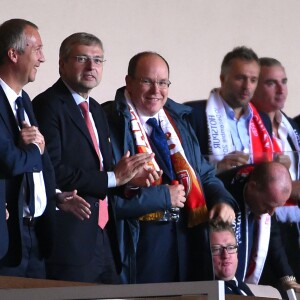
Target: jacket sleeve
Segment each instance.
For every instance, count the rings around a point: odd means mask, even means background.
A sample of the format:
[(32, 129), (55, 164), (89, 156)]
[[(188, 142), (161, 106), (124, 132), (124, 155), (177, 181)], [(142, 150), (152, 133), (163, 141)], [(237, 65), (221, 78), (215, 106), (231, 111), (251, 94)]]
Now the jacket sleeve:
[(0, 132), (0, 165), (1, 173), (5, 176), (15, 176), (27, 172), (40, 172), (42, 169), (42, 161), (40, 152), (38, 147), (34, 144), (30, 144), (21, 148), (17, 147), (11, 139), (7, 138), (2, 134)]
[(293, 272), (289, 264), (287, 256), (285, 250), (284, 245), (281, 238), (280, 228), (276, 219), (275, 215), (273, 215), (271, 221), (271, 230), (269, 247), (267, 259), (276, 275), (277, 279), (281, 278), (281, 277), (289, 275), (293, 275)]

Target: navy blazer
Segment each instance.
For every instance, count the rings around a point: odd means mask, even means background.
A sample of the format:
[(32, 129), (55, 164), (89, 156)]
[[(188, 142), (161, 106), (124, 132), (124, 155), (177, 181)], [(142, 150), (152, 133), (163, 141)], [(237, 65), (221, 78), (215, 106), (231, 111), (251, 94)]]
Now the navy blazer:
[[(194, 129), (198, 139), (200, 146), (201, 151), (203, 155), (207, 155), (209, 154), (208, 145), (208, 128), (207, 123), (206, 108), (207, 100), (199, 100), (195, 101), (191, 101), (184, 103), (187, 105), (193, 108), (193, 110), (190, 116), (190, 121)], [(270, 136), (272, 136), (272, 127), (271, 122), (267, 114), (263, 113), (264, 112), (259, 112), (259, 114)]]
[[(254, 296), (254, 295), (250, 289), (247, 285), (247, 284), (242, 281), (238, 281), (238, 288), (244, 292), (245, 292), (247, 296)], [(225, 290), (225, 294), (233, 294), (240, 295), (240, 294), (235, 292), (231, 289), (230, 288), (226, 283), (226, 280), (224, 283)]]
[[(238, 204), (240, 208), (240, 212), (236, 217), (241, 219), (241, 234), (239, 242), (238, 261), (238, 266), (236, 274), (236, 278), (241, 281), (245, 279), (243, 277), (248, 267), (246, 264), (246, 247), (244, 246), (247, 238), (250, 242), (253, 241), (253, 232), (248, 232), (248, 237), (246, 237), (245, 222), (246, 222), (245, 209), (245, 204), (243, 194), (244, 187), (247, 182), (247, 178), (239, 177), (241, 179), (233, 182), (233, 178), (236, 178), (236, 174), (242, 169), (250, 165), (243, 166), (228, 170), (217, 175), (223, 181), (225, 186), (229, 192), (233, 195)], [(275, 215), (271, 219), (271, 229), (268, 253), (266, 258), (271, 261), (272, 265), (272, 271), (277, 279), (287, 275), (294, 275), (288, 262), (287, 256), (281, 238), (280, 229), (277, 221)], [(248, 249), (248, 259), (252, 250)]]
[[(180, 209), (180, 222), (159, 222), (137, 221), (138, 217), (151, 212), (167, 210), (171, 208), (170, 195), (167, 187), (163, 184), (139, 190), (137, 194), (130, 199), (118, 198), (115, 202), (118, 220), (118, 225), (120, 240), (122, 244), (122, 261), (129, 275), (125, 275), (130, 283), (135, 282), (135, 259), (137, 259), (137, 282), (162, 282), (213, 279), (212, 269), (207, 230), (203, 224), (187, 229), (185, 209)], [(235, 202), (231, 195), (226, 191), (220, 181), (215, 177), (214, 169), (201, 155), (197, 139), (191, 126), (187, 120), (187, 116), (192, 110), (188, 107), (177, 103), (169, 98), (164, 107), (167, 112), (174, 122), (178, 130), (186, 156), (203, 187), (209, 210), (214, 204), (224, 201), (235, 207)], [(105, 103), (104, 107), (110, 127), (114, 155), (116, 162), (129, 150), (132, 154), (137, 152), (131, 128), (131, 116), (124, 96), (125, 86), (116, 91), (115, 101)], [(170, 183), (169, 171), (166, 167), (158, 151), (153, 147), (155, 158), (164, 172), (163, 183)], [(173, 242), (173, 248), (169, 247)], [(129, 225), (129, 234), (127, 231)]]
[[(98, 200), (105, 198), (108, 192), (108, 180), (107, 171), (112, 170), (112, 152), (110, 142), (109, 131), (105, 115), (100, 105), (93, 98), (89, 97), (89, 105), (99, 136), (99, 142), (105, 171), (99, 171), (100, 163), (84, 119), (70, 92), (60, 78), (54, 85), (36, 97), (33, 101), (33, 107), (39, 123), (40, 129), (45, 138), (47, 146), (55, 171), (58, 188), (65, 191), (77, 190), (79, 195), (91, 204), (91, 217), (83, 222), (71, 214), (60, 211), (56, 212), (57, 227), (56, 232), (57, 243), (50, 261), (59, 264), (82, 265), (89, 261), (94, 253), (98, 224)], [(119, 255), (115, 229), (115, 220), (113, 208), (109, 205), (110, 220), (106, 226), (118, 270), (119, 268)]]
[[(1, 196), (1, 208), (0, 212), (2, 216), (6, 200), (8, 209), (10, 216), (7, 225), (8, 233), (6, 230), (6, 224), (1, 223), (0, 228), (0, 232), (3, 232), (3, 240), (1, 235), (1, 244), (3, 242), (2, 248), (0, 256), (4, 254), (3, 250), (8, 246), (8, 251), (0, 263), (9, 266), (17, 266), (21, 261), (22, 256), (23, 204), (23, 193), (21, 193), (24, 176), (25, 172), (36, 172), (43, 171), (47, 197), (47, 205), (44, 213), (38, 220), (36, 227), (41, 253), (46, 257), (50, 254), (53, 237), (53, 214), (55, 210), (55, 204), (54, 200), (55, 194), (55, 183), (54, 172), (47, 151), (41, 156), (38, 147), (32, 144), (19, 149), (20, 134), (16, 120), (6, 96), (2, 88), (0, 87), (0, 155), (1, 185), (0, 190)], [(37, 125), (33, 112), (31, 102), (27, 94), (23, 90), (22, 95), (27, 114), (32, 125)]]

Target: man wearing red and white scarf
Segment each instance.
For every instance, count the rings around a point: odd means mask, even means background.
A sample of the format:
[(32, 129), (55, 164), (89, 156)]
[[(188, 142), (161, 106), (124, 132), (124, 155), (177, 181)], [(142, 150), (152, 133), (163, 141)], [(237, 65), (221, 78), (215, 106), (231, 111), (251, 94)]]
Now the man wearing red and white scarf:
[(186, 103), (194, 108), (191, 118), (191, 122), (197, 135), (200, 145), (202, 153), (208, 156), (209, 160), (215, 164), (218, 173), (239, 166), (249, 163), (255, 163), (272, 159), (272, 144), (269, 133), (271, 127), (270, 122), (266, 115), (258, 113), (254, 107), (249, 103), (256, 88), (260, 69), (258, 58), (253, 50), (245, 47), (238, 47), (226, 54), (222, 62), (220, 78), (221, 84), (220, 88), (212, 90), (207, 101), (193, 101)]
[[(216, 179), (214, 168), (203, 159), (195, 134), (187, 119), (191, 111), (189, 107), (177, 103), (168, 98), (169, 82), (169, 66), (165, 59), (157, 53), (149, 52), (144, 52), (136, 55), (129, 62), (128, 74), (126, 78), (126, 86), (118, 90), (114, 101), (104, 105), (109, 124), (113, 149), (116, 161), (122, 157), (124, 151), (137, 152), (154, 152), (155, 156), (150, 166), (158, 171), (163, 171), (161, 178), (152, 186), (145, 188), (128, 187), (123, 196), (116, 199), (116, 211), (119, 222), (120, 243), (124, 245), (122, 252), (124, 282), (169, 282), (202, 279), (198, 276), (208, 276), (212, 271), (211, 259), (206, 259), (204, 256), (209, 247), (208, 237), (201, 234), (201, 225), (210, 218), (217, 217), (232, 222), (235, 216), (233, 209), (237, 208), (234, 199), (224, 188), (220, 180)], [(171, 170), (167, 168), (167, 163), (155, 144), (152, 138), (153, 127), (148, 124), (149, 118), (155, 118), (166, 139), (171, 159)], [(173, 209), (179, 208), (179, 218), (172, 219)], [(131, 254), (127, 246), (131, 243), (133, 247)], [(126, 235), (126, 226), (130, 227), (130, 234)], [(208, 268), (200, 272), (206, 263)]]
[[(299, 191), (300, 183), (299, 154), (300, 148), (299, 129), (294, 121), (288, 117), (281, 111), (284, 107), (288, 93), (287, 80), (285, 69), (279, 61), (273, 58), (265, 57), (260, 59), (261, 69), (257, 88), (253, 97), (252, 102), (258, 110), (267, 113), (272, 123), (273, 141), (274, 150), (280, 161), (287, 165), (293, 181), (293, 189), (291, 197), (285, 206), (276, 209), (276, 216), (280, 226), (283, 240), (290, 264), (298, 281), (300, 280), (300, 209), (298, 205), (300, 199), (300, 195)], [(285, 285), (299, 290), (300, 284), (296, 285), (295, 280), (285, 280)], [(291, 275), (288, 279), (294, 279)]]

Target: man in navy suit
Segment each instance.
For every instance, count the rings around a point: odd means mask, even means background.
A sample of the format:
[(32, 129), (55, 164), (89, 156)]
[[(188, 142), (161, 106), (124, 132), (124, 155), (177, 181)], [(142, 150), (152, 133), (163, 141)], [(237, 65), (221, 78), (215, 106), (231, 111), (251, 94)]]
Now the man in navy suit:
[[(45, 137), (47, 146), (55, 171), (58, 187), (64, 190), (76, 190), (88, 203), (79, 209), (85, 214), (84, 221), (62, 211), (56, 211), (56, 241), (54, 250), (51, 257), (47, 263), (47, 274), (49, 278), (55, 279), (90, 282), (114, 283), (119, 282), (120, 262), (118, 244), (116, 234), (114, 209), (110, 202), (109, 190), (124, 185), (132, 179), (151, 157), (148, 153), (129, 157), (129, 151), (113, 168), (109, 131), (105, 115), (100, 105), (89, 94), (101, 81), (104, 60), (104, 52), (102, 42), (94, 35), (82, 32), (72, 34), (63, 41), (60, 48), (59, 61), (59, 71), (61, 78), (51, 87), (36, 97), (33, 101), (33, 106), (42, 132)], [(123, 190), (119, 187), (116, 192)], [(107, 209), (109, 221), (107, 221)]]
[[(42, 42), (36, 25), (28, 21), (20, 19), (13, 19), (3, 23), (0, 27), (0, 125), (1, 141), (0, 152), (1, 180), (4, 184), (5, 197), (0, 200), (6, 202), (10, 217), (7, 222), (8, 234), (8, 250), (0, 262), (0, 274), (3, 275), (44, 278), (45, 274), (44, 257), (48, 256), (51, 250), (52, 242), (52, 217), (55, 210), (55, 181), (53, 169), (45, 148), (44, 138), (39, 131), (32, 109), (31, 102), (28, 96), (21, 88), (29, 82), (34, 81), (37, 69), (44, 60), (42, 49)], [(23, 106), (23, 118), (17, 119), (17, 113)], [(23, 102), (20, 106), (16, 104), (18, 96), (22, 98), (19, 103)], [(1, 238), (1, 243), (3, 238), (5, 244), (5, 233)], [(1, 201), (2, 210), (6, 205)]]
[(234, 294), (241, 295), (254, 296), (248, 286), (242, 281), (238, 281), (235, 276), (238, 264), (238, 255), (237, 257), (238, 247), (237, 242), (234, 231), (231, 224), (222, 221), (212, 220), (210, 223), (209, 229), (210, 245), (215, 279), (225, 281), (225, 294)]
[[(133, 190), (131, 194), (119, 197), (115, 202), (119, 228), (120, 240), (124, 245), (122, 255), (122, 260), (126, 273), (123, 278), (125, 282), (138, 282), (138, 283), (183, 281), (212, 278), (207, 270), (199, 270), (205, 265), (198, 260), (203, 259), (206, 239), (202, 234), (202, 222), (209, 217), (216, 216), (233, 222), (235, 201), (215, 176), (214, 168), (202, 157), (197, 139), (193, 130), (187, 119), (191, 109), (168, 98), (169, 86), (169, 66), (166, 60), (158, 53), (150, 52), (141, 52), (132, 57), (129, 63), (126, 79), (126, 86), (117, 90), (115, 100), (104, 105), (109, 124), (115, 160), (119, 160), (128, 150), (135, 153), (150, 151), (156, 154), (151, 164), (158, 171), (163, 171), (162, 178), (150, 187)], [(125, 234), (128, 225), (130, 229), (130, 234)], [(126, 245), (131, 245), (131, 251), (127, 251)]]

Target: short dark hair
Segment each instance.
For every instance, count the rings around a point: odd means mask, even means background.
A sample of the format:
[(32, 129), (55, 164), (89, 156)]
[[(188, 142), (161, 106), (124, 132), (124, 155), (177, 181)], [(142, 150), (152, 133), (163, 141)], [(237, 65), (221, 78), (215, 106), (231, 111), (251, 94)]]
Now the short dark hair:
[(3, 64), (8, 51), (11, 47), (21, 54), (24, 53), (26, 45), (26, 36), (24, 32), (25, 27), (28, 26), (32, 27), (38, 30), (38, 27), (33, 23), (24, 19), (11, 19), (6, 21), (0, 25), (0, 64)]
[(268, 67), (277, 66), (281, 66), (282, 68), (282, 66), (281, 62), (274, 58), (268, 57), (262, 57), (258, 60), (260, 61), (260, 65), (263, 66)]
[(234, 237), (236, 241), (236, 238), (234, 230), (231, 224), (218, 219), (212, 219), (209, 223), (209, 231), (210, 233), (215, 232), (220, 232), (227, 231), (231, 233)]
[(137, 65), (140, 59), (147, 56), (152, 56), (152, 55), (160, 57), (165, 63), (167, 67), (168, 71), (168, 74), (170, 74), (170, 71), (168, 62), (159, 54), (155, 52), (147, 51), (143, 52), (141, 52), (137, 54), (130, 59), (128, 67), (128, 71), (127, 75), (133, 78), (135, 77), (135, 73), (136, 71)]
[(104, 51), (102, 42), (99, 38), (92, 34), (84, 32), (79, 32), (71, 35), (66, 38), (62, 43), (59, 50), (59, 58), (63, 60), (67, 60), (72, 49), (72, 46), (76, 44), (85, 45), (89, 46), (92, 45), (97, 45)]
[(224, 74), (228, 71), (226, 70), (230, 67), (232, 60), (237, 59), (239, 59), (251, 62), (252, 61), (258, 62), (257, 63), (259, 66), (260, 64), (259, 59), (256, 53), (250, 48), (248, 48), (244, 46), (239, 46), (241, 47), (236, 47), (230, 52), (226, 54), (222, 62), (221, 67), (221, 74), (225, 75)]

